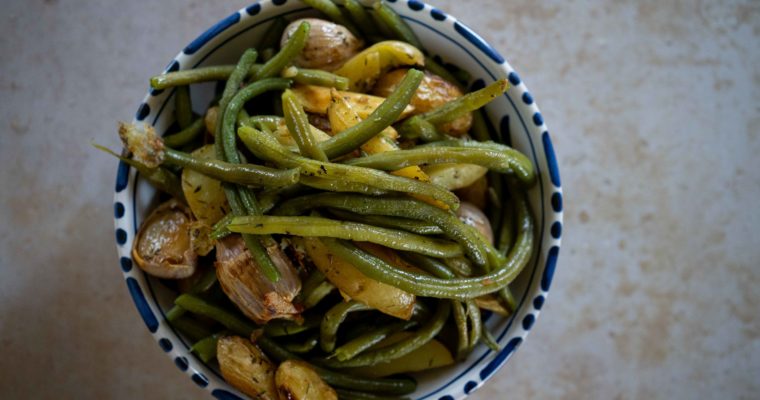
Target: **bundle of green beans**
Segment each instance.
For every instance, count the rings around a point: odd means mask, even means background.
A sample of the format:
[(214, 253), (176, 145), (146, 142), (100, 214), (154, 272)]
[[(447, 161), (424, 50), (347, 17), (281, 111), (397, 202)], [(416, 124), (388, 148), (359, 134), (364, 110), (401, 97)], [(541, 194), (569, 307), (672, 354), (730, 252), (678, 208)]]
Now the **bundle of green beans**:
[[(423, 71), (410, 68), (395, 90), (368, 117), (326, 139), (319, 139), (301, 100), (289, 89), (308, 84), (346, 91), (349, 79), (327, 71), (296, 65), (296, 59), (308, 45), (310, 24), (302, 21), (279, 51), (277, 47), (287, 22), (278, 18), (258, 49), (247, 49), (236, 65), (206, 67), (163, 74), (150, 79), (153, 88), (174, 90), (176, 130), (164, 136), (162, 165), (149, 167), (123, 157), (162, 191), (184, 201), (176, 172), (189, 169), (221, 182), (230, 213), (208, 228), (207, 239), (215, 242), (231, 235), (241, 235), (252, 260), (251, 266), (273, 283), (283, 278), (268, 248), (287, 244), (301, 280), (301, 291), (293, 301), (301, 314), (288, 320), (254, 321), (244, 315), (219, 281), (213, 267), (207, 268), (195, 284), (180, 292), (167, 316), (172, 325), (196, 343), (191, 348), (204, 362), (212, 362), (217, 355), (217, 342), (227, 334), (250, 338), (274, 361), (306, 360), (323, 380), (337, 389), (339, 398), (397, 398), (415, 390), (415, 381), (407, 377), (368, 377), (366, 367), (395, 369), (394, 363), (435, 344), (461, 361), (481, 342), (498, 349), (482, 320), (481, 301), (490, 297), (506, 312), (514, 311), (515, 303), (509, 287), (534, 253), (535, 228), (525, 192), (535, 181), (535, 171), (529, 159), (518, 151), (498, 143), (499, 138), (489, 131), (478, 109), (505, 92), (508, 83), (501, 80), (428, 111), (404, 114), (425, 77)], [(413, 179), (393, 171), (446, 164), (475, 164), (489, 170), (486, 192), (493, 243), (456, 215), (461, 193), (422, 179)], [(404, 41), (422, 50), (420, 41), (392, 8), (378, 1), (370, 11), (355, 0), (304, 0), (317, 11), (370, 43), (390, 39)], [(390, 288), (411, 301), (402, 316), (375, 307), (373, 302), (343, 286), (340, 268), (349, 268), (374, 288)], [(195, 114), (190, 100), (192, 85), (209, 81), (225, 81), (224, 90), (205, 116)], [(402, 149), (365, 155), (364, 145), (393, 126), (403, 141)], [(442, 126), (475, 111), (475, 120), (468, 137), (449, 137)], [(331, 266), (324, 268), (299, 238), (311, 240), (323, 250)], [(426, 68), (454, 84), (454, 74), (426, 57)], [(213, 140), (216, 159), (199, 158), (192, 151)], [(260, 107), (264, 98), (276, 99), (277, 107)], [(288, 132), (290, 144), (282, 143), (282, 132)]]

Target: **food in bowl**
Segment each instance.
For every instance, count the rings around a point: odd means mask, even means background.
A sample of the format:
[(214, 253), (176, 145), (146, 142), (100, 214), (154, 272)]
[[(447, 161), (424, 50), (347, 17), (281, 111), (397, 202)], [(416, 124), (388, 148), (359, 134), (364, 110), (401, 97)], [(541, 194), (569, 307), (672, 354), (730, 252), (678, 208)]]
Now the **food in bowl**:
[[(533, 222), (524, 191), (535, 182), (535, 169), (528, 158), (508, 146), (492, 142), (479, 108), (508, 89), (504, 79), (468, 94), (452, 72), (425, 57), (419, 41), (389, 7), (376, 4), (379, 27), (339, 20), (298, 20), (280, 23), (282, 34), (269, 35), (256, 50), (245, 51), (237, 64), (166, 73), (150, 80), (155, 89), (175, 88), (177, 130), (160, 139), (149, 125), (121, 124), (119, 133), (132, 157), (125, 160), (170, 197), (146, 218), (133, 245), (132, 258), (147, 274), (171, 281), (178, 294), (166, 318), (187, 337), (196, 339), (193, 349), (206, 363), (216, 359), (224, 379), (249, 396), (304, 398), (312, 387), (320, 390), (319, 398), (363, 398), (374, 395), (399, 396), (414, 391), (414, 380), (397, 375), (449, 365), (467, 356), (479, 342), (498, 347), (481, 321), (481, 309), (509, 315), (516, 305), (508, 287), (535, 252)], [(208, 80), (225, 81), (224, 89), (202, 116), (193, 115), (189, 102), (191, 85)], [(383, 30), (393, 37), (376, 36)]]

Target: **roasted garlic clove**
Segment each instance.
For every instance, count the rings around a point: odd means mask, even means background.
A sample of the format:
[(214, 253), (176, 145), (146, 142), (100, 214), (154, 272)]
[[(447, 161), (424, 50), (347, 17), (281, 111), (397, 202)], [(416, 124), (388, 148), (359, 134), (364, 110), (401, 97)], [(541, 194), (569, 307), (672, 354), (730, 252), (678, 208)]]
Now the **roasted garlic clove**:
[(280, 280), (273, 282), (263, 275), (258, 267), (240, 235), (230, 235), (217, 242), (215, 267), (218, 280), (224, 292), (237, 307), (249, 318), (260, 324), (276, 318), (294, 319), (299, 317), (300, 311), (292, 302), (300, 290), (300, 280), (289, 259), (276, 243), (266, 247), (266, 251), (281, 274)]
[(235, 388), (255, 399), (268, 400), (279, 400), (275, 383), (275, 367), (262, 351), (248, 339), (237, 336), (222, 336), (217, 343), (217, 358), (223, 378)]
[[(446, 80), (439, 76), (426, 71), (425, 76), (412, 99), (410, 103), (415, 109), (416, 113), (422, 113), (430, 111), (459, 97), (463, 96), (462, 91), (454, 84)], [(386, 97), (396, 90), (397, 86), (406, 74), (407, 69), (396, 69), (381, 76), (373, 90), (373, 94), (383, 97)], [(440, 131), (450, 135), (459, 137), (465, 134), (469, 131), (472, 124), (472, 114), (467, 114), (448, 123), (442, 124), (439, 128)]]
[(154, 210), (142, 224), (133, 245), (132, 256), (137, 265), (147, 273), (158, 278), (177, 279), (189, 277), (195, 271), (197, 264), (197, 256), (193, 250), (191, 244), (190, 227), (193, 222), (190, 209), (173, 199), (164, 203)]
[(294, 65), (305, 68), (320, 69), (331, 71), (339, 67), (347, 60), (356, 54), (363, 45), (362, 41), (352, 34), (349, 30), (342, 26), (329, 21), (315, 18), (305, 18), (294, 21), (288, 25), (282, 36), (281, 45), (285, 44), (302, 22), (308, 22), (310, 27), (308, 40), (301, 54), (294, 60)]
[(456, 213), (460, 220), (466, 224), (475, 228), (489, 243), (493, 244), (493, 233), (491, 225), (487, 216), (477, 207), (471, 203), (467, 202), (461, 202), (459, 209), (457, 209)]

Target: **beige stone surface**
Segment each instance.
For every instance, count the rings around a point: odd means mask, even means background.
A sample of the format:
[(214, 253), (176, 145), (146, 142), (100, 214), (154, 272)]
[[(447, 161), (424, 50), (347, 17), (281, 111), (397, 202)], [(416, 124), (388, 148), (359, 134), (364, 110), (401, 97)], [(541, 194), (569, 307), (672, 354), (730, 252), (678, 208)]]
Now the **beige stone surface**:
[[(476, 29), (508, 58), (536, 97), (552, 133), (561, 168), (566, 212), (563, 247), (551, 294), (531, 335), (512, 359), (473, 399), (530, 398), (554, 399), (723, 398), (755, 398), (760, 391), (760, 156), (760, 3), (756, 1), (503, 1), (434, 2)], [(92, 140), (115, 148), (114, 121), (131, 119), (151, 75), (161, 70), (177, 51), (212, 23), (247, 3), (243, 1), (6, 1), (0, 14), (0, 357), (0, 398), (167, 399), (208, 398), (161, 353), (134, 310), (116, 262), (112, 225), (112, 192), (116, 163), (88, 146)]]

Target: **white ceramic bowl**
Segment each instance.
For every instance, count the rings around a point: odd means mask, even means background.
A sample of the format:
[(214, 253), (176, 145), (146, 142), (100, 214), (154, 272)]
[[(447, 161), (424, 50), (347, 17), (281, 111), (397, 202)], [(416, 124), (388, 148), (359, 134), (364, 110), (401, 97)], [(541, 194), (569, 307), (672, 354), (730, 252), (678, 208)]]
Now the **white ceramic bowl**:
[[(558, 256), (562, 229), (562, 192), (558, 167), (547, 128), (533, 98), (519, 76), (499, 53), (469, 28), (450, 15), (416, 0), (394, 0), (389, 3), (408, 23), (432, 54), (471, 73), (470, 87), (507, 77), (511, 84), (509, 91), (486, 107), (490, 122), (506, 143), (520, 150), (532, 160), (538, 171), (537, 185), (529, 191), (529, 199), (535, 217), (539, 237), (537, 254), (512, 286), (519, 303), (518, 311), (509, 319), (492, 316), (485, 322), (503, 348), (498, 354), (481, 345), (464, 361), (447, 368), (417, 375), (418, 389), (410, 397), (417, 399), (453, 400), (461, 399), (479, 387), (501, 367), (521, 344), (531, 329), (543, 306), (550, 287)], [(161, 348), (191, 380), (219, 399), (247, 398), (227, 384), (216, 370), (204, 364), (189, 351), (190, 343), (176, 333), (165, 320), (164, 314), (171, 306), (174, 294), (157, 280), (150, 277), (134, 266), (129, 255), (136, 229), (154, 200), (155, 191), (137, 177), (137, 172), (120, 162), (117, 174), (114, 205), (117, 249), (129, 292), (141, 317)], [(254, 44), (277, 15), (292, 19), (314, 12), (298, 0), (265, 0), (238, 11), (217, 23), (193, 41), (169, 63), (166, 71), (214, 65), (235, 63), (244, 50)], [(173, 122), (173, 90), (155, 91), (151, 90), (138, 108), (135, 120), (152, 124), (160, 134), (166, 131)], [(214, 94), (214, 83), (195, 85), (192, 93), (194, 105), (207, 105)]]

